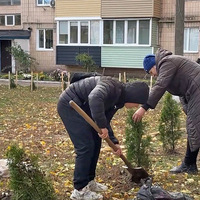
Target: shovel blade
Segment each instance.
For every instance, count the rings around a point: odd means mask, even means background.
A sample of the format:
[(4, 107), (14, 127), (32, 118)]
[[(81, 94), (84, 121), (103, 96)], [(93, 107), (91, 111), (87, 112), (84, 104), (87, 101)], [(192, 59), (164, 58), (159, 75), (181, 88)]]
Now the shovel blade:
[(128, 170), (132, 176), (131, 178), (131, 182), (132, 181), (138, 184), (139, 183), (140, 183), (142, 179), (145, 179), (149, 177), (149, 175), (146, 171), (146, 169), (145, 171), (142, 167), (139, 167), (135, 168), (128, 168)]

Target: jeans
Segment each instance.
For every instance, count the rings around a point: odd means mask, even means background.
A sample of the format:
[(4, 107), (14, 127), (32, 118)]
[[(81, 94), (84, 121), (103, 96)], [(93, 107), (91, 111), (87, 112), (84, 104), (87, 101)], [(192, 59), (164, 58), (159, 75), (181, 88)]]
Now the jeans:
[[(67, 101), (61, 98), (58, 103), (57, 107), (58, 113), (62, 120), (65, 127), (74, 146), (76, 155), (74, 174), (74, 178), (73, 180), (74, 184), (74, 188), (78, 190), (81, 189), (86, 186), (89, 182), (95, 178), (95, 173), (101, 147), (101, 139), (98, 135), (96, 131), (81, 117), (73, 108), (71, 108)], [(87, 108), (86, 110), (85, 108), (86, 113), (90, 115)]]

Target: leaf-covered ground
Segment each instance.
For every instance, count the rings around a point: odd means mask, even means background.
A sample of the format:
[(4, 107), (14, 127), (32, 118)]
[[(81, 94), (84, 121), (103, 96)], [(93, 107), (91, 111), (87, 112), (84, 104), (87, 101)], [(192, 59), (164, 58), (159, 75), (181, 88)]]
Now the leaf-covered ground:
[[(11, 143), (16, 143), (25, 148), (27, 153), (33, 153), (39, 155), (40, 165), (43, 170), (51, 177), (53, 184), (59, 200), (64, 200), (69, 199), (70, 194), (73, 189), (72, 181), (73, 177), (74, 161), (75, 153), (71, 142), (57, 113), (56, 107), (59, 96), (61, 92), (61, 88), (40, 88), (36, 91), (30, 92), (29, 87), (19, 87), (9, 91), (7, 86), (0, 86), (0, 159), (5, 157), (6, 150)], [(153, 111), (149, 111), (145, 116), (145, 119), (148, 123), (147, 131), (152, 137), (151, 149), (149, 149), (150, 156), (152, 163), (149, 173), (154, 176), (154, 184), (157, 184), (169, 191), (183, 192), (188, 194), (196, 200), (200, 200), (200, 173), (197, 175), (191, 175), (185, 174), (175, 175), (169, 174), (169, 170), (175, 165), (180, 164), (185, 152), (186, 142), (186, 134), (183, 134), (182, 139), (178, 142), (177, 153), (170, 155), (163, 152), (162, 145), (158, 140), (157, 133), (158, 122), (161, 104)], [(130, 175), (124, 167), (124, 163), (114, 155), (106, 143), (103, 143), (97, 169), (97, 180), (107, 185), (110, 189), (104, 195), (104, 200), (123, 200), (133, 199), (140, 187), (130, 181)], [(119, 139), (126, 156), (126, 150), (123, 144), (125, 136), (126, 114), (126, 110), (122, 109), (117, 113), (112, 121), (112, 125), (115, 133)], [(8, 189), (8, 178), (0, 178), (0, 191), (4, 191)], [(182, 127), (184, 131), (185, 116), (181, 115)], [(199, 156), (198, 158), (198, 165), (200, 166)]]

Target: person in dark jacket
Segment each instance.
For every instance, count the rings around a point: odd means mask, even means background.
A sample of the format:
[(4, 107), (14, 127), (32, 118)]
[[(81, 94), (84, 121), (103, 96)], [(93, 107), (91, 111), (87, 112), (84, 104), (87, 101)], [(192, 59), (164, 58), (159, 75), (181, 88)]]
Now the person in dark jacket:
[[(102, 199), (103, 197), (99, 192), (107, 190), (106, 186), (94, 181), (95, 177), (96, 166), (98, 161), (101, 145), (101, 139), (104, 138), (109, 137), (118, 148), (116, 155), (121, 155), (121, 149), (118, 140), (114, 135), (110, 123), (113, 116), (118, 110), (124, 106), (129, 108), (146, 103), (149, 93), (149, 89), (146, 83), (141, 82), (137, 82), (124, 84), (110, 77), (100, 76), (93, 76), (78, 80), (69, 85), (69, 86), (61, 95), (59, 99), (57, 109), (75, 149), (76, 157), (74, 175), (74, 189), (70, 198), (74, 200), (80, 199), (83, 200), (91, 200)], [(68, 104), (71, 99), (82, 108), (96, 123), (102, 131), (102, 135), (98, 135), (94, 129)]]
[(158, 76), (155, 84), (150, 92), (149, 98), (146, 104), (142, 105), (133, 115), (133, 121), (140, 121), (146, 112), (149, 108), (154, 109), (166, 90), (173, 95), (179, 96), (185, 113), (187, 116), (186, 126), (188, 135), (187, 142), (187, 148), (185, 157), (183, 161), (179, 166), (175, 167), (170, 170), (171, 173), (180, 173), (184, 172), (191, 173), (197, 173), (198, 171), (196, 162), (200, 146), (200, 81), (200, 65), (182, 56), (174, 55), (170, 51), (163, 49), (158, 49), (155, 55), (148, 55), (145, 57), (143, 62), (145, 71), (153, 76)]

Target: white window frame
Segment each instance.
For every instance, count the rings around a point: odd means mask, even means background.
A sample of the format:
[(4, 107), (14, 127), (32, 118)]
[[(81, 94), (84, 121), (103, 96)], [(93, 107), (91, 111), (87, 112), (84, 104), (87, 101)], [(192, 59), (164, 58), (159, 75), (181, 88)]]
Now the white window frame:
[(0, 27), (6, 26), (5, 25), (5, 15), (1, 15), (1, 17), (4, 17), (4, 24), (0, 25)]
[[(39, 51), (53, 51), (53, 47), (50, 49), (49, 49), (45, 47), (46, 37), (46, 30), (52, 30), (53, 32), (53, 29), (51, 28), (45, 28), (47, 29), (43, 28), (44, 29), (41, 28), (39, 29), (37, 29), (36, 34), (36, 50)], [(43, 30), (44, 34), (44, 48), (40, 48), (39, 45), (39, 31), (42, 30)]]
[[(113, 44), (116, 44), (120, 46), (126, 44), (126, 41), (127, 35), (125, 35), (127, 32), (126, 28), (127, 26), (126, 21), (124, 20), (115, 20), (113, 26), (113, 35), (114, 33), (113, 38)], [(116, 27), (117, 29), (116, 22), (119, 21), (124, 21), (124, 35), (123, 41), (125, 42), (122, 43), (117, 43), (116, 40)]]
[(67, 41), (69, 42), (69, 29), (68, 31), (69, 26), (68, 25), (69, 21), (65, 20), (57, 22), (57, 37), (58, 35), (57, 40), (57, 44), (62, 45), (67, 45), (68, 43), (60, 43), (60, 22), (67, 22)]
[[(68, 43), (66, 44), (61, 44), (59, 43), (60, 39), (59, 36), (60, 38), (59, 27), (59, 22), (62, 20), (58, 21), (57, 22), (57, 35), (58, 35), (57, 39), (57, 43), (58, 45), (67, 46), (65, 45), (70, 46), (68, 45), (73, 46), (83, 46), (87, 45), (92, 46), (100, 46), (101, 44), (101, 28), (102, 24), (101, 21), (95, 19), (93, 20), (88, 20), (85, 19), (81, 20), (63, 20), (68, 22)], [(91, 39), (91, 35), (90, 31), (91, 25), (91, 21), (97, 21), (101, 22), (99, 24), (99, 32), (100, 30), (99, 39), (99, 43), (97, 44), (92, 44), (90, 43)], [(70, 23), (72, 22), (77, 22), (78, 24), (78, 42), (76, 43), (71, 43), (70, 40)], [(86, 43), (81, 43), (81, 22), (88, 22), (88, 42)]]
[[(16, 5), (12, 2), (14, 2), (14, 0), (11, 0), (11, 5)], [(20, 0), (20, 4), (21, 6), (21, 2)]]
[[(92, 46), (134, 46), (147, 47), (151, 46), (152, 26), (152, 18), (137, 18), (119, 19), (105, 19), (108, 20), (112, 20), (113, 22), (113, 44), (103, 44), (103, 42), (104, 34), (103, 36), (104, 30), (104, 22), (105, 20), (90, 18), (92, 19), (86, 18), (71, 18), (59, 17), (54, 19), (57, 20), (57, 36), (58, 34), (57, 41), (57, 45), (62, 46), (85, 46), (83, 45)], [(139, 44), (139, 21), (142, 20), (149, 20), (149, 44)], [(131, 44), (127, 43), (128, 20), (129, 21), (131, 20), (135, 20), (136, 22), (136, 43)], [(91, 21), (99, 21), (99, 32), (100, 30), (99, 39), (99, 43), (97, 44), (92, 44), (90, 43), (91, 39), (90, 37), (91, 37), (90, 31)], [(60, 40), (59, 35), (60, 37), (59, 28), (59, 22), (61, 21), (67, 21), (68, 23), (68, 43), (66, 44), (60, 44), (59, 41)], [(124, 21), (124, 43), (116, 43), (116, 21), (120, 20), (118, 21)], [(88, 43), (80, 43), (80, 22), (82, 22), (83, 21), (88, 21)], [(70, 22), (74, 21), (72, 22), (78, 22), (78, 42), (76, 43), (70, 43)]]
[[(69, 21), (68, 26), (68, 38), (69, 36), (68, 40), (68, 44), (70, 44), (75, 45), (80, 44), (80, 21)], [(78, 36), (77, 40), (77, 43), (71, 43), (70, 39), (71, 41), (71, 23), (77, 23), (77, 33), (78, 31), (77, 38)]]
[(50, 6), (50, 2), (47, 4), (44, 3), (45, 0), (42, 0), (42, 4), (40, 4), (39, 5), (38, 0), (37, 1), (37, 6)]
[[(3, 5), (4, 6), (16, 6), (21, 5), (21, 1), (20, 0), (20, 4), (14, 4), (14, 0), (11, 0), (10, 4), (6, 5)], [(2, 6), (2, 5), (1, 5), (1, 6)]]
[[(152, 23), (152, 19), (148, 18), (143, 18), (145, 19), (119, 19), (115, 20), (111, 19), (104, 20), (104, 21), (111, 20), (113, 21), (113, 44), (101, 44), (104, 46), (142, 46), (147, 47), (151, 46), (151, 35)], [(139, 44), (139, 21), (143, 21), (144, 20), (149, 20), (149, 44)], [(136, 21), (136, 43), (130, 44), (127, 42), (127, 38), (128, 34), (127, 36), (128, 32), (127, 34), (128, 28), (128, 21)], [(124, 39), (124, 43), (116, 43), (116, 21), (123, 21), (125, 22)], [(103, 35), (104, 31), (102, 33), (102, 37), (104, 37)], [(102, 28), (103, 30), (103, 27)]]
[(90, 42), (89, 38), (90, 40), (90, 21), (81, 21), (79, 22), (80, 24), (79, 23), (80, 28), (80, 32), (79, 30), (80, 38), (79, 36), (80, 41), (78, 42), (81, 42), (81, 23), (83, 22), (87, 22), (88, 32), (88, 42), (86, 43), (80, 43), (83, 44), (88, 45)]
[[(5, 26), (15, 26), (15, 15), (5, 15)], [(8, 20), (7, 19), (8, 17), (12, 17), (13, 19), (13, 24), (7, 24)]]
[[(3, 26), (21, 26), (21, 23), (20, 25), (16, 25), (15, 22), (17, 13), (16, 15), (2, 15), (0, 16), (4, 16), (5, 20), (5, 25)], [(8, 17), (12, 17), (13, 19), (13, 23), (12, 24), (8, 24), (8, 20), (7, 19)], [(21, 16), (20, 13), (19, 15)]]
[(190, 29), (198, 29), (199, 32), (199, 28), (197, 27), (188, 27), (183, 29), (187, 31), (185, 36), (185, 33), (184, 36), (184, 41), (186, 36), (187, 38), (186, 50), (184, 47), (184, 53), (198, 53), (199, 51), (199, 35), (198, 38), (198, 47), (197, 51), (195, 51), (189, 50), (189, 45), (190, 33)]

